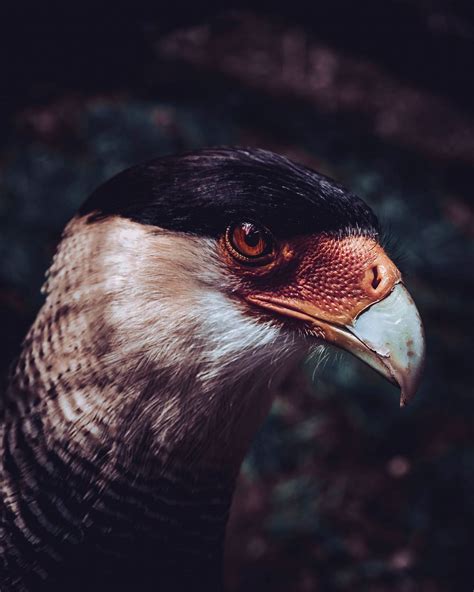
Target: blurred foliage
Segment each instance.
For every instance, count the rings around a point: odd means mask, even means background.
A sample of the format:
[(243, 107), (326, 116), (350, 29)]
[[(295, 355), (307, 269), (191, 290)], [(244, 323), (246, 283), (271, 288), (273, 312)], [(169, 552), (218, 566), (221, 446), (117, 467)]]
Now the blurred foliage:
[(216, 144), (243, 144), (263, 146), (289, 155), (343, 182), (373, 206), (386, 230), (388, 249), (399, 263), (426, 325), (428, 354), (426, 373), (419, 396), (408, 409), (399, 410), (396, 390), (348, 355), (331, 353), (322, 359), (308, 359), (301, 375), (291, 377), (283, 386), (270, 415), (245, 461), (229, 528), (227, 560), (229, 590), (316, 591), (471, 591), (474, 580), (474, 408), (472, 346), (474, 276), (474, 209), (469, 199), (472, 177), (453, 163), (375, 136), (358, 113), (335, 110), (329, 113), (290, 94), (281, 96), (223, 73), (191, 66), (185, 61), (168, 63), (158, 53), (147, 75), (152, 78), (149, 93), (138, 92), (133, 84), (119, 92), (66, 91), (39, 104), (23, 105), (14, 115), (0, 158), (0, 284), (1, 368), (3, 376), (41, 302), (39, 287), (63, 226), (93, 188), (126, 166), (158, 155)]

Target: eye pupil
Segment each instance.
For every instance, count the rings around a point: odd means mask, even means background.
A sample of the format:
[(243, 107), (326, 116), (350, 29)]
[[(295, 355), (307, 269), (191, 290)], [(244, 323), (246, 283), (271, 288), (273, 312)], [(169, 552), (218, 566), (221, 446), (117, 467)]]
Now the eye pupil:
[(261, 232), (252, 224), (247, 223), (243, 225), (243, 229), (245, 241), (249, 247), (257, 247), (262, 239)]

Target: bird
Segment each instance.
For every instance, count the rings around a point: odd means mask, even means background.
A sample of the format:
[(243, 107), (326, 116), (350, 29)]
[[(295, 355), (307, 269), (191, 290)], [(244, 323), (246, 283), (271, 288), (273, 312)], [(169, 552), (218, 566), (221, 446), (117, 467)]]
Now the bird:
[(349, 351), (401, 389), (401, 405), (410, 401), (420, 383), (425, 353), (422, 321), (399, 270), (383, 249), (378, 219), (362, 199), (326, 176), (275, 153), (258, 148), (222, 147), (157, 158), (122, 171), (95, 190), (65, 227), (43, 287), (44, 303), (23, 342), (4, 396), (0, 426), (0, 587), (1, 591), (74, 590), (222, 590), (224, 536), (236, 480), (243, 459), (272, 402), (275, 385), (286, 378), (312, 350), (330, 345)]

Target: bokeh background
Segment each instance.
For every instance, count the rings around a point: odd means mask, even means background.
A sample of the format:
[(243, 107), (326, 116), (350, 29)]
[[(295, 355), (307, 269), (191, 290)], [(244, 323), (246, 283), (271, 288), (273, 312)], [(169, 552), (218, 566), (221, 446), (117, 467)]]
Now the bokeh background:
[(0, 372), (3, 379), (41, 302), (39, 288), (64, 224), (96, 185), (127, 166), (154, 156), (211, 145), (235, 144), (265, 147), (285, 154), (341, 181), (371, 203), (385, 227), (389, 247), (402, 269), (426, 325), (428, 352), (427, 369), (419, 395), (408, 409), (399, 410), (397, 390), (345, 354), (331, 354), (321, 363), (308, 359), (303, 372), (287, 380), (243, 467), (228, 533), (226, 578), (229, 592), (395, 591), (406, 592), (472, 591), (474, 579), (474, 412), (473, 373), (474, 211), (472, 197), (474, 182), (474, 4), (428, 0), (341, 1), (278, 4), (257, 2), (225, 9), (222, 4), (193, 6), (178, 1), (138, 14), (115, 7), (114, 12), (78, 12), (70, 3), (67, 16), (38, 5), (36, 13), (17, 6), (0, 23)]

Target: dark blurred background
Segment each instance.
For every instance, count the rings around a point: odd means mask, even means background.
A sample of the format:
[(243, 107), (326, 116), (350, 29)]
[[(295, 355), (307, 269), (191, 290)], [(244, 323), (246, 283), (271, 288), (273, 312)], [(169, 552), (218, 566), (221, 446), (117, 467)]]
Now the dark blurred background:
[(229, 592), (395, 591), (406, 592), (472, 591), (474, 580), (474, 415), (473, 370), (474, 210), (472, 198), (474, 183), (474, 3), (433, 0), (314, 1), (310, 7), (296, 0), (283, 4), (256, 2), (224, 8), (222, 3), (194, 5), (179, 0), (146, 12), (115, 7), (114, 12), (79, 10), (70, 3), (65, 14), (39, 3), (36, 9), (15, 4), (3, 9), (0, 26), (0, 371), (3, 378), (41, 302), (39, 288), (63, 225), (95, 186), (126, 166), (157, 155), (219, 144), (255, 145), (278, 151), (336, 178), (366, 199), (378, 214), (426, 325), (428, 352), (427, 370), (419, 396), (408, 409), (399, 410), (397, 391), (346, 354), (331, 355), (322, 365), (308, 359), (303, 375), (293, 376), (283, 388), (245, 463), (234, 505), (228, 536), (227, 575)]

